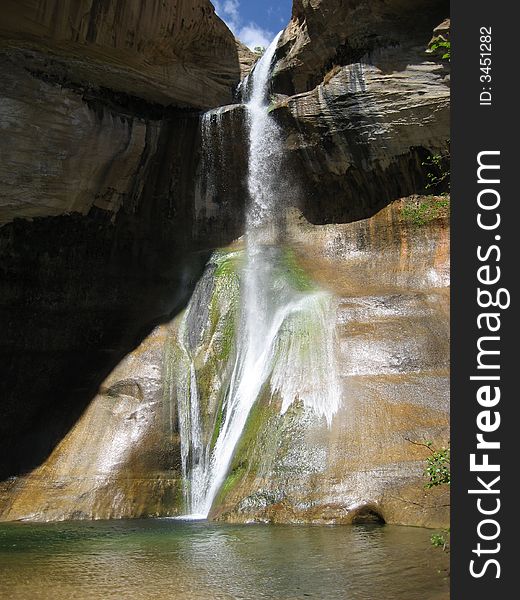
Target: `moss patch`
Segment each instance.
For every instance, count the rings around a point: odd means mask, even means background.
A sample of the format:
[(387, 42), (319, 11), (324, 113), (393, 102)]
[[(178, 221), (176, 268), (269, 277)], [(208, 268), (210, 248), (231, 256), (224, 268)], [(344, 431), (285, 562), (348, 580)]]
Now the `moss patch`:
[(303, 268), (299, 265), (294, 251), (290, 248), (285, 248), (283, 254), (282, 268), (290, 285), (297, 291), (311, 291), (316, 289), (316, 285)]
[(212, 260), (216, 263), (217, 267), (215, 273), (215, 277), (219, 277), (236, 274), (243, 260), (243, 253), (241, 250), (227, 249), (222, 249), (215, 252)]
[(401, 211), (401, 217), (404, 222), (419, 227), (439, 219), (448, 217), (450, 209), (450, 198), (447, 194), (440, 196), (425, 196), (417, 197), (407, 202), (403, 207)]
[(212, 452), (220, 432), (222, 427), (223, 421), (223, 402), (224, 394), (222, 394), (217, 411), (216, 418), (212, 438), (210, 444), (210, 448)]
[(240, 464), (233, 470), (229, 473), (224, 482), (219, 492), (219, 500), (232, 491), (236, 486), (242, 479), (247, 472), (246, 464)]
[(262, 432), (272, 414), (272, 409), (269, 404), (268, 399), (270, 395), (270, 386), (266, 384), (258, 399), (252, 408), (250, 412), (240, 439), (235, 450), (234, 456), (232, 460), (230, 470), (217, 495), (214, 505), (217, 506), (223, 502), (228, 494), (234, 490), (246, 476), (250, 475), (254, 476), (258, 469), (259, 461), (264, 453), (265, 449), (259, 447), (263, 438)]
[[(222, 320), (225, 319), (224, 325), (221, 328), (223, 335), (221, 348), (217, 349), (218, 359), (225, 360), (229, 355), (235, 330), (235, 320), (239, 289), (239, 277), (238, 272), (242, 258), (242, 252), (219, 253), (214, 256), (217, 267), (214, 274), (215, 280), (215, 288), (210, 301), (210, 313), (209, 311), (210, 322), (209, 335), (211, 340)], [(222, 308), (229, 304), (231, 309), (223, 312)]]

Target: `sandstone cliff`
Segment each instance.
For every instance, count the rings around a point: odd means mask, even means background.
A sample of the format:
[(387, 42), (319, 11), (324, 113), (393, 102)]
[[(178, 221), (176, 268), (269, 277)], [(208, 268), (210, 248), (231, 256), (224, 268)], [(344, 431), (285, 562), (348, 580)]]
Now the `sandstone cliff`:
[(317, 223), (357, 219), (375, 212), (393, 200), (425, 189), (428, 173), (423, 163), (430, 154), (447, 155), (449, 135), (449, 62), (426, 52), (433, 30), (446, 15), (449, 7), (442, 1), (392, 2), (357, 0), (345, 1), (295, 0), (291, 21), (280, 42), (273, 86), (273, 110), (287, 133), (287, 144), (293, 169), (298, 173), (301, 185), (298, 191), (300, 206), (310, 220)]
[[(87, 406), (104, 377), (158, 322), (183, 305), (203, 266), (206, 251), (223, 240), (204, 239), (199, 245), (194, 225), (195, 185), (199, 148), (199, 109), (229, 102), (241, 74), (235, 39), (206, 0), (103, 2), (87, 0), (79, 2), (3, 2), (0, 11), (0, 154), (0, 255), (2, 337), (0, 345), (2, 364), (0, 415), (0, 434), (6, 449), (0, 460), (0, 477), (20, 472), (43, 460)], [(231, 227), (221, 236), (228, 241), (240, 231)]]
[[(244, 110), (233, 102), (232, 89), (253, 58), (234, 39), (205, 0), (154, 2), (88, 2), (3, 2), (0, 30), (0, 128), (0, 254), (2, 336), (0, 350), (3, 366), (0, 411), (0, 435), (7, 450), (0, 460), (0, 518), (65, 519), (173, 515), (183, 511), (176, 399), (171, 393), (171, 345), (181, 312), (196, 285), (213, 289), (211, 261), (200, 279), (211, 252), (243, 234), (246, 163)], [(229, 520), (352, 521), (359, 512), (399, 523), (437, 525), (446, 521), (445, 498), (423, 497), (422, 454), (408, 439), (427, 437), (443, 444), (447, 439), (448, 234), (445, 216), (418, 228), (404, 219), (402, 196), (425, 191), (429, 170), (427, 156), (445, 153), (449, 136), (449, 63), (425, 52), (433, 30), (448, 13), (445, 1), (295, 0), (292, 19), (278, 49), (271, 110), (286, 134), (287, 168), (299, 185), (287, 191), (286, 202), (298, 207), (306, 218), (291, 228), (303, 269), (342, 299), (337, 326), (340, 331), (345, 403), (332, 429), (309, 421), (297, 407), (283, 420), (262, 402), (212, 516)], [(213, 135), (213, 165), (222, 174), (207, 195), (199, 109), (228, 104), (213, 115), (220, 125)], [(199, 330), (209, 329), (206, 295), (202, 294)], [(224, 348), (209, 344), (210, 355), (221, 356)]]
[[(387, 522), (437, 527), (447, 524), (449, 499), (446, 489), (425, 491), (423, 472), (427, 450), (413, 442), (432, 440), (437, 447), (447, 442), (449, 422), (448, 390), (449, 382), (449, 235), (445, 208), (432, 213), (433, 218), (420, 225), (413, 220), (415, 201), (435, 202), (444, 207), (445, 198), (399, 200), (369, 219), (342, 225), (312, 226), (295, 211), (289, 222), (291, 243), (297, 254), (298, 267), (337, 297), (336, 324), (341, 372), (342, 403), (330, 426), (297, 403), (281, 416), (278, 397), (264, 394), (252, 410), (226, 480), (212, 509), (211, 518), (232, 521), (347, 523), (381, 519)], [(44, 465), (25, 477), (0, 486), (0, 519), (57, 520), (75, 518), (109, 518), (180, 515), (185, 511), (180, 456), (178, 403), (183, 380), (190, 377), (189, 368), (178, 360), (180, 317), (158, 327), (112, 371), (70, 433), (60, 442)], [(222, 386), (232, 367), (232, 332), (237, 275), (233, 266), (240, 254), (241, 243), (224, 251), (224, 262), (215, 256), (210, 260), (191, 300), (196, 309), (186, 326), (185, 337), (195, 360), (208, 439), (217, 427)]]
[(208, 108), (228, 102), (240, 75), (234, 37), (216, 14), (209, 0), (129, 0), (125, 2), (92, 0), (66, 1), (20, 0), (5, 0), (0, 10), (0, 48), (16, 58), (16, 62), (40, 77), (67, 84), (106, 89), (142, 98), (148, 102)]
[[(332, 68), (367, 61), (377, 64), (378, 59), (375, 53), (378, 49), (408, 47), (421, 42), (424, 50), (424, 39), (429, 40), (433, 29), (449, 14), (449, 2), (441, 0), (294, 0), (291, 20), (280, 41), (278, 55), (279, 59), (275, 76), (275, 90), (289, 95), (301, 93), (315, 88)], [(407, 63), (404, 54), (399, 61), (395, 57), (392, 71), (402, 71)]]

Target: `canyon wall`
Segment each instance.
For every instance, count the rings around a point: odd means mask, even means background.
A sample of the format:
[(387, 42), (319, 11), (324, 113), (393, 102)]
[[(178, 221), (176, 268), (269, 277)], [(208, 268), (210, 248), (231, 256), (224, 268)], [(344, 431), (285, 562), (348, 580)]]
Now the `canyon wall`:
[[(182, 307), (202, 269), (209, 249), (222, 241), (197, 237), (195, 230), (195, 183), (199, 152), (199, 109), (229, 102), (241, 74), (235, 39), (206, 0), (78, 2), (3, 2), (0, 11), (0, 153), (0, 277), (1, 353), (0, 434), (5, 449), (0, 460), (0, 478), (28, 470), (43, 461), (91, 401), (104, 377), (144, 338), (154, 325)], [(220, 237), (232, 238), (241, 232), (230, 225)]]
[(395, 199), (426, 190), (428, 172), (423, 163), (430, 154), (446, 155), (449, 148), (449, 61), (426, 51), (434, 29), (449, 13), (449, 3), (436, 0), (407, 1), (353, 0), (294, 0), (292, 19), (279, 42), (273, 85), (273, 112), (287, 133), (287, 146), (292, 164), (300, 182), (299, 205), (308, 219), (315, 223), (340, 222), (367, 217)]
[(1, 4), (0, 47), (35, 76), (64, 85), (106, 90), (137, 97), (149, 103), (202, 108), (209, 108), (229, 102), (240, 75), (236, 43), (226, 25), (216, 15), (209, 0), (128, 0), (124, 2), (113, 0), (50, 0), (6, 0)]
[[(449, 489), (426, 490), (423, 472), (428, 451), (422, 444), (430, 440), (436, 448), (446, 444), (449, 434), (449, 234), (446, 197), (417, 197), (396, 201), (372, 217), (348, 224), (314, 226), (295, 210), (288, 222), (292, 259), (287, 263), (294, 279), (319, 285), (335, 297), (335, 324), (342, 404), (330, 424), (297, 401), (282, 415), (279, 397), (264, 390), (249, 416), (229, 472), (210, 513), (210, 518), (235, 522), (349, 523), (378, 521), (434, 527), (445, 526), (449, 517)], [(0, 486), (0, 519), (57, 520), (75, 518), (112, 518), (181, 515), (186, 511), (180, 454), (179, 404), (192, 383), (189, 365), (178, 357), (187, 349), (194, 361), (202, 419), (208, 442), (217, 435), (227, 379), (232, 371), (239, 274), (243, 245), (239, 242), (211, 257), (195, 290), (181, 343), (182, 314), (159, 326), (113, 370), (101, 386), (83, 415), (40, 469)], [(427, 219), (416, 219), (423, 205), (428, 206)]]
[[(0, 21), (0, 154), (0, 295), (2, 380), (0, 394), (0, 435), (6, 450), (0, 459), (0, 519), (43, 519), (172, 516), (183, 512), (176, 397), (172, 390), (171, 351), (181, 312), (197, 284), (201, 310), (199, 332), (211, 355), (225, 356), (222, 339), (204, 340), (215, 265), (210, 253), (243, 234), (247, 165), (244, 112), (233, 90), (252, 61), (205, 0), (41, 2), (3, 2)], [(297, 404), (283, 419), (265, 397), (259, 403), (211, 517), (227, 520), (344, 522), (381, 517), (389, 522), (436, 526), (447, 522), (447, 498), (442, 492), (424, 493), (424, 448), (413, 443), (428, 439), (443, 445), (448, 438), (448, 227), (445, 213), (426, 223), (410, 222), (417, 200), (400, 198), (427, 191), (430, 175), (446, 168), (449, 136), (449, 62), (425, 52), (434, 27), (449, 14), (446, 1), (295, 0), (292, 19), (281, 39), (273, 78), (271, 111), (285, 133), (286, 167), (298, 185), (284, 193), (285, 202), (298, 208), (290, 229), (298, 263), (309, 276), (341, 299), (337, 315), (344, 402), (331, 428), (309, 419)], [(221, 174), (209, 195), (201, 182), (208, 166), (200, 132), (200, 110), (220, 106), (220, 136), (210, 142)], [(433, 154), (442, 156), (440, 166), (428, 162)]]

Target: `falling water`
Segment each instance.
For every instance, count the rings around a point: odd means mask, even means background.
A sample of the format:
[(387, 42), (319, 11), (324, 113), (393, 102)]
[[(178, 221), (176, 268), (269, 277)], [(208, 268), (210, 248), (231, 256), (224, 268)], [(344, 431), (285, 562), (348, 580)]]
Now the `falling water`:
[(194, 363), (185, 344), (186, 332), (186, 318), (181, 324), (178, 334), (178, 340), (180, 355), (177, 360), (179, 367), (177, 377), (177, 394), (182, 475), (185, 483), (185, 500), (188, 511), (192, 518), (203, 518), (207, 515), (197, 515), (197, 508), (200, 504), (204, 493), (207, 469), (208, 449), (204, 444), (200, 415), (199, 394)]
[(219, 174), (226, 170), (226, 151), (224, 135), (223, 120), (226, 109), (224, 106), (206, 112), (201, 116), (200, 128), (202, 144), (201, 153), (201, 175), (197, 180), (197, 188), (195, 194), (197, 204), (196, 208), (197, 212), (203, 211), (205, 218), (209, 218), (218, 211), (218, 205), (215, 201), (220, 192), (219, 185), (221, 181)]
[(275, 121), (269, 114), (266, 100), (271, 65), (280, 33), (257, 64), (246, 87), (249, 98), (246, 105), (249, 124), (249, 165), (248, 180), (249, 204), (247, 213), (245, 263), (241, 277), (241, 296), (240, 319), (237, 327), (235, 360), (223, 406), (223, 421), (210, 457), (208, 447), (203, 448), (200, 424), (197, 414), (199, 401), (193, 361), (189, 367), (190, 379), (185, 401), (179, 402), (182, 444), (183, 466), (190, 488), (188, 507), (193, 516), (207, 516), (214, 499), (228, 472), (234, 452), (252, 408), (267, 383), (280, 400), (282, 415), (297, 398), (307, 408), (330, 423), (339, 406), (340, 396), (334, 365), (334, 335), (330, 296), (323, 291), (298, 289), (287, 275), (287, 260), (284, 248), (287, 177), (282, 171), (283, 150), (281, 133)]

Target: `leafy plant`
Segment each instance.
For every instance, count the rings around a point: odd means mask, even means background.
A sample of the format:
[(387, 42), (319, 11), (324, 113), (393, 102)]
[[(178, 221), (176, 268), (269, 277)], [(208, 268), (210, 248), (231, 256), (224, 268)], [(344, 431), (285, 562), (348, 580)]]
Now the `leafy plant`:
[[(450, 485), (451, 481), (450, 462), (450, 447), (443, 447), (434, 450), (432, 442), (426, 442), (425, 446), (430, 450), (431, 454), (426, 460), (427, 466), (424, 473), (428, 480), (424, 488), (429, 489), (442, 485)], [(450, 530), (446, 529), (441, 532), (433, 533), (430, 539), (431, 543), (434, 547), (440, 547), (445, 552), (449, 551), (449, 536)]]
[[(426, 459), (426, 467), (424, 474), (428, 481), (425, 485), (426, 490), (443, 485), (451, 485), (450, 458), (450, 450), (449, 446), (435, 449), (431, 441), (421, 442), (413, 441), (407, 438), (406, 440), (418, 446), (422, 446), (428, 449), (430, 454)], [(442, 548), (443, 551), (448, 552), (450, 548), (449, 544), (450, 528), (434, 533), (430, 536), (431, 545), (437, 548)]]
[(428, 171), (426, 175), (427, 179), (426, 189), (430, 189), (439, 188), (441, 185), (449, 190), (450, 186), (450, 172), (449, 168), (450, 154), (449, 149), (446, 153), (442, 154), (439, 153), (430, 155), (426, 160), (422, 162), (422, 166), (428, 167)]
[(451, 42), (441, 37), (437, 37), (431, 43), (428, 48), (429, 53), (436, 55), (440, 55), (440, 58), (444, 60), (450, 61), (451, 57)]
[(432, 442), (426, 442), (426, 446), (431, 452), (430, 456), (426, 458), (427, 466), (425, 472), (425, 476), (429, 479), (425, 486), (428, 489), (444, 484), (449, 485), (451, 480), (450, 465), (450, 447), (443, 447), (437, 450), (433, 449)]
[(430, 539), (432, 546), (438, 548), (442, 548), (442, 550), (446, 552), (449, 551), (449, 538), (450, 530), (446, 529), (441, 532), (437, 532), (431, 535)]
[(266, 48), (263, 46), (255, 46), (253, 50), (254, 52), (260, 56), (262, 56), (265, 52)]

